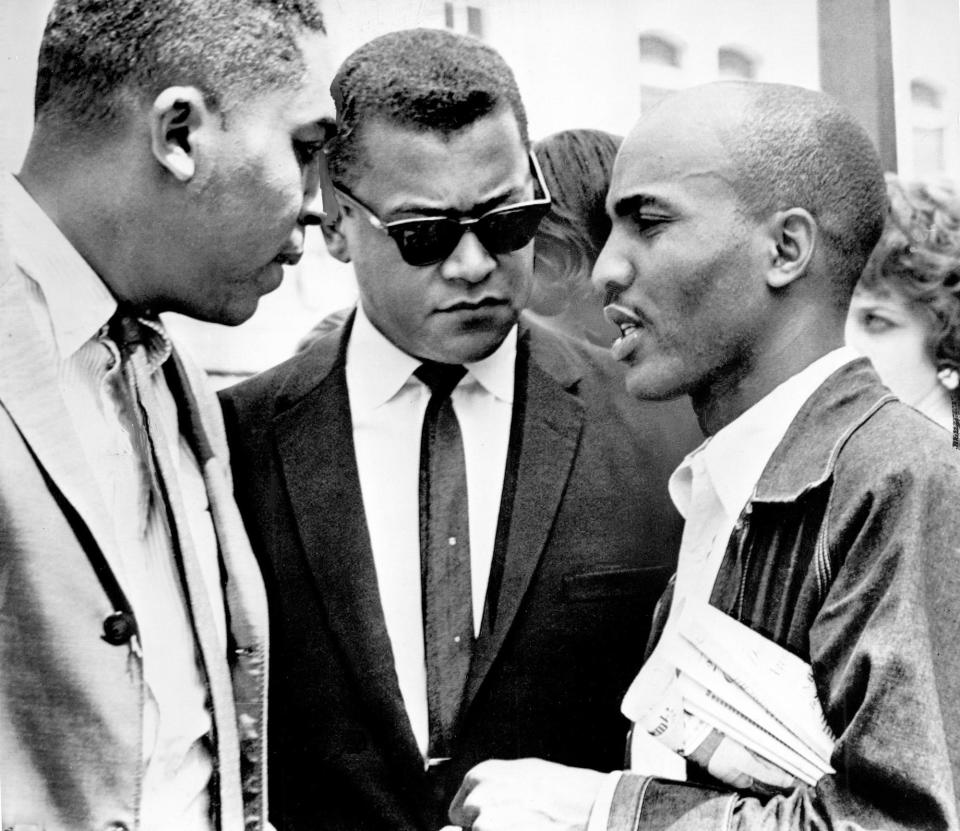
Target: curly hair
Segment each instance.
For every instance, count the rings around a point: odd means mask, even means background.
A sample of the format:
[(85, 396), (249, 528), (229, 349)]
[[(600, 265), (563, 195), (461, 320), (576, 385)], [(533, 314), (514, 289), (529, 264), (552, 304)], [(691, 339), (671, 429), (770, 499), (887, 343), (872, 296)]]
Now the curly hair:
[(499, 53), (477, 39), (438, 29), (419, 28), (392, 32), (369, 41), (346, 58), (331, 84), (331, 92), (336, 106), (337, 131), (325, 148), (332, 179), (350, 187), (361, 174), (364, 161), (361, 142), (364, 124), (379, 119), (391, 124), (416, 130), (452, 135), (503, 106), (509, 106), (516, 118), (523, 144), (528, 147), (527, 118), (514, 75)]
[(936, 364), (960, 367), (960, 191), (951, 183), (905, 182), (889, 172), (886, 176), (889, 207), (883, 233), (862, 274), (859, 286), (874, 292), (891, 291), (903, 298), (928, 321), (927, 349)]
[(573, 129), (556, 133), (535, 142), (533, 150), (539, 161), (553, 201), (549, 212), (540, 225), (535, 241), (535, 270), (538, 280), (543, 279), (563, 285), (565, 292), (572, 298), (593, 296), (589, 280), (592, 268), (611, 230), (611, 221), (604, 208), (614, 160), (623, 138), (597, 129)]
[(50, 119), (82, 129), (118, 123), (129, 105), (137, 105), (173, 85), (191, 85), (201, 89), (211, 109), (222, 110), (254, 93), (298, 82), (305, 68), (296, 37), (306, 31), (323, 32), (323, 20), (315, 0), (85, 0), (57, 0), (48, 18), (39, 51), (35, 107), (38, 124)]

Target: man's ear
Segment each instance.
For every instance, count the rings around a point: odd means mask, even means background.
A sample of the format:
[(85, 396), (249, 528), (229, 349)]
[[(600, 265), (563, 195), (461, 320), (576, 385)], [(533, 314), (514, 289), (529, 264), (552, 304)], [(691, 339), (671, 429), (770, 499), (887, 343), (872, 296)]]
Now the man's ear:
[(203, 95), (197, 87), (167, 87), (154, 100), (150, 114), (151, 144), (153, 154), (157, 161), (179, 181), (186, 182), (192, 179), (196, 171), (197, 148), (200, 131), (209, 124), (212, 114), (206, 106)]
[(806, 272), (816, 246), (818, 229), (816, 222), (810, 213), (802, 208), (793, 208), (777, 212), (772, 220), (772, 238), (771, 259), (767, 272), (767, 284), (772, 288), (783, 288), (802, 276)]
[(336, 219), (332, 221), (325, 219), (320, 223), (321, 229), (328, 252), (337, 260), (348, 264), (351, 260), (348, 241), (342, 230), (341, 225), (343, 218), (343, 209), (339, 208)]

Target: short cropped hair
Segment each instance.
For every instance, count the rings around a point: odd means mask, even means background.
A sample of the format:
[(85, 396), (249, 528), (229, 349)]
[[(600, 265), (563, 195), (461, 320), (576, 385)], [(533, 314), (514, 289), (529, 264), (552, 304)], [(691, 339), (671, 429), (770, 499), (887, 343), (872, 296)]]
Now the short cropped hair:
[(305, 31), (323, 32), (323, 20), (315, 0), (57, 0), (48, 18), (39, 53), (35, 103), (36, 121), (51, 119), (80, 128), (113, 124), (121, 120), (126, 107), (150, 100), (170, 85), (191, 85), (201, 90), (209, 107), (221, 112), (253, 93), (299, 83), (306, 66), (295, 38)]
[(757, 217), (797, 206), (810, 212), (816, 221), (838, 299), (846, 304), (883, 227), (886, 203), (883, 173), (878, 154), (868, 135), (852, 115), (827, 94), (787, 85), (732, 82), (743, 93), (745, 106), (743, 114), (724, 141), (738, 171), (736, 187), (747, 211)]
[(553, 134), (534, 143), (534, 149), (552, 198), (551, 209), (541, 222), (535, 240), (535, 273), (538, 280), (545, 279), (561, 284), (571, 299), (590, 297), (593, 291), (590, 282), (591, 271), (611, 230), (611, 221), (605, 209), (605, 202), (610, 183), (613, 165), (622, 137), (594, 129), (570, 129)]
[(906, 182), (889, 172), (886, 177), (889, 200), (889, 210), (883, 233), (869, 260), (861, 278), (860, 287), (875, 293), (892, 292), (906, 301), (912, 310), (918, 312), (926, 323), (928, 354), (934, 365), (960, 368), (960, 191), (954, 183)]
[(509, 106), (516, 118), (524, 145), (529, 146), (526, 114), (513, 73), (498, 52), (476, 39), (442, 30), (421, 28), (392, 32), (374, 39), (354, 51), (342, 64), (331, 85), (331, 92), (336, 105), (337, 133), (325, 148), (333, 181), (349, 186), (359, 177), (364, 160), (361, 150), (364, 124), (378, 119), (402, 127), (450, 136), (504, 106)]

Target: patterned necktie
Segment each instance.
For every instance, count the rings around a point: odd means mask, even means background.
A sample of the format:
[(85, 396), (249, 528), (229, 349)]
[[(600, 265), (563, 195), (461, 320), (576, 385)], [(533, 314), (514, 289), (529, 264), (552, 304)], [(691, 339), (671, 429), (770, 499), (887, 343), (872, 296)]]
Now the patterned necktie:
[(176, 469), (162, 425), (160, 405), (153, 387), (152, 375), (158, 368), (158, 336), (165, 347), (162, 358), (170, 355), (170, 346), (159, 320), (135, 316), (121, 307), (110, 321), (108, 332), (120, 351), (122, 376), (126, 387), (125, 396), (135, 405), (133, 417), (127, 416), (138, 434), (134, 441), (135, 448), (147, 448), (160, 503), (166, 512), (171, 535), (171, 542), (188, 605), (202, 668), (206, 678), (213, 710), (215, 754), (215, 777), (211, 792), (218, 814), (220, 831), (241, 831), (244, 827), (242, 788), (239, 765), (240, 751), (232, 683), (226, 657), (226, 645), (220, 643), (214, 613), (200, 563), (193, 545)]
[(421, 567), (429, 724), (428, 758), (434, 762), (451, 756), (455, 729), (473, 651), (473, 623), (466, 470), (461, 430), (449, 396), (466, 372), (465, 367), (426, 362), (413, 373), (431, 389), (431, 396), (425, 413), (421, 438), (419, 491)]
[(136, 492), (137, 532), (140, 539), (145, 537), (153, 504), (160, 490), (146, 432), (141, 405), (136, 390), (136, 383), (128, 356), (135, 343), (142, 353), (143, 373), (148, 378), (159, 370), (171, 353), (172, 347), (159, 320), (153, 320), (141, 326), (140, 319), (130, 316), (124, 324), (126, 313), (119, 308), (102, 332), (101, 341), (111, 356), (104, 382), (117, 408), (117, 414), (129, 441), (137, 473)]

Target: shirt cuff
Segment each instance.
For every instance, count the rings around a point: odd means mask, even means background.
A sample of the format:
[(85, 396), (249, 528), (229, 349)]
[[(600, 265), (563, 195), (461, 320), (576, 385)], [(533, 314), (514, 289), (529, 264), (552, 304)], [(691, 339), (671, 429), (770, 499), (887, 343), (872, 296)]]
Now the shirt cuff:
[(613, 771), (606, 776), (596, 796), (585, 831), (606, 831), (615, 790), (623, 774), (623, 771)]

